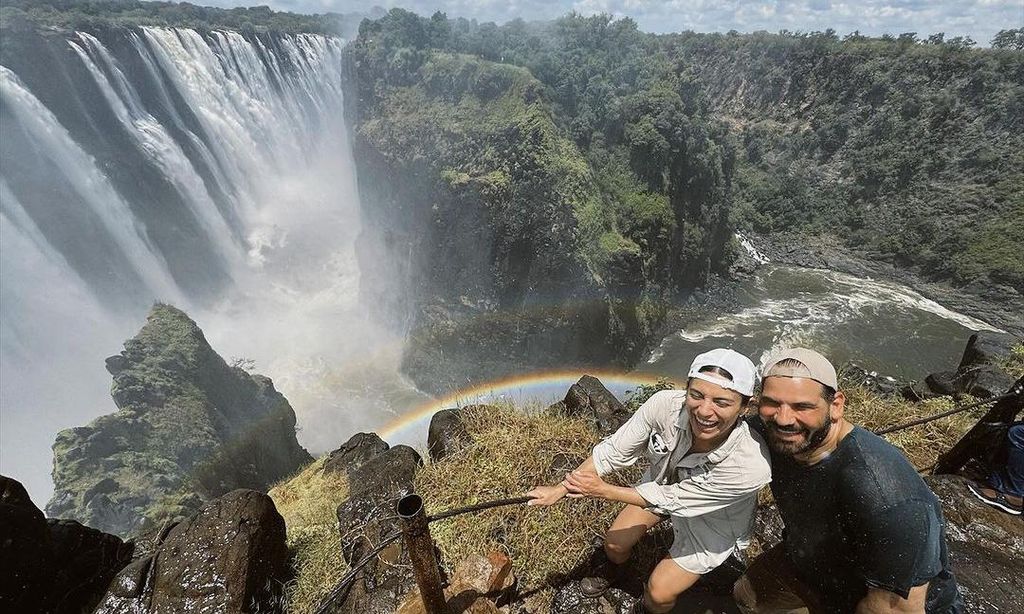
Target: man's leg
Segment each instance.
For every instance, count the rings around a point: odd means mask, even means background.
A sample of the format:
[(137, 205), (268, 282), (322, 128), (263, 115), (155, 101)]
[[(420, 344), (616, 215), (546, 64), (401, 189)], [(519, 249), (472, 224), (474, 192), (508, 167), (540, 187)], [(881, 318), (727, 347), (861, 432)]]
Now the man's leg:
[(684, 569), (670, 558), (666, 556), (655, 568), (647, 584), (644, 595), (644, 605), (647, 611), (653, 614), (660, 614), (668, 612), (673, 608), (679, 595), (692, 586), (701, 576), (697, 574)]
[(733, 595), (739, 609), (746, 614), (760, 613), (783, 614), (807, 613), (808, 609), (804, 600), (798, 596), (801, 589), (806, 590), (792, 572), (789, 562), (786, 558), (783, 545), (779, 544), (761, 554), (749, 567), (734, 585)]
[(662, 521), (662, 517), (649, 511), (634, 505), (627, 505), (617, 516), (605, 536), (604, 548), (609, 560), (616, 564), (622, 564), (630, 558), (634, 546), (650, 528)]

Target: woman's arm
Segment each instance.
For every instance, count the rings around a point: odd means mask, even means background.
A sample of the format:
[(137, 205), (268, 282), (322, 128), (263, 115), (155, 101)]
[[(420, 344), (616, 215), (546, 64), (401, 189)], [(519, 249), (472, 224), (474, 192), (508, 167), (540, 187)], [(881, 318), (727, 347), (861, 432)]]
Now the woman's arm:
[(624, 487), (611, 485), (604, 481), (593, 469), (587, 470), (582, 467), (566, 475), (566, 479), (562, 482), (561, 487), (565, 488), (570, 496), (585, 496), (626, 503), (640, 507), (647, 507), (651, 504), (643, 498), (634, 487)]
[[(525, 494), (533, 498), (526, 505), (541, 505), (546, 506), (555, 504), (568, 494), (570, 494), (569, 490), (565, 487), (565, 481), (555, 486), (537, 486)], [(586, 471), (596, 474), (595, 468), (592, 456), (588, 456), (587, 458), (574, 472)]]

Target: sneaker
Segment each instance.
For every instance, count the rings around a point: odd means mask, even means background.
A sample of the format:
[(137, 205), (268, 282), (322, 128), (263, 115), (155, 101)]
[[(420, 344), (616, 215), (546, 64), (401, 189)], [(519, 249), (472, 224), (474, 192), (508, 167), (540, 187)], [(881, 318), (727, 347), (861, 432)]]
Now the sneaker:
[(579, 585), (581, 593), (586, 597), (590, 598), (594, 598), (598, 597), (606, 592), (610, 586), (610, 582), (606, 579), (602, 577), (586, 577), (581, 580)]
[(1013, 515), (1022, 515), (1022, 503), (1020, 498), (1014, 497), (1017, 501), (1016, 503), (1012, 501), (1004, 494), (989, 487), (973, 483), (969, 483), (968, 488), (978, 499), (987, 504)]

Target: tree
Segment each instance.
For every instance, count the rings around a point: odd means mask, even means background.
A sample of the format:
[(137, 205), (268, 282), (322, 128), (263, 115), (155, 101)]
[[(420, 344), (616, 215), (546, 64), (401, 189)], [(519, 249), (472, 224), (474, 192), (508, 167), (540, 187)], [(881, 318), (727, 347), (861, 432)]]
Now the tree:
[(991, 41), (992, 48), (997, 49), (1003, 49), (1024, 50), (1024, 28), (1018, 28), (1016, 29), (1006, 29), (999, 31)]

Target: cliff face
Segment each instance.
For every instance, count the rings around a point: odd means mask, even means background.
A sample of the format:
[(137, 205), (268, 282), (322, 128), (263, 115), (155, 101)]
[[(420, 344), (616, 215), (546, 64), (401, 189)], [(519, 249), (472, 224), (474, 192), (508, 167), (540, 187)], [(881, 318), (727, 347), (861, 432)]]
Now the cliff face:
[(181, 311), (166, 305), (155, 305), (140, 333), (125, 343), (125, 351), (107, 359), (107, 368), (113, 375), (112, 397), (119, 411), (94, 420), (90, 425), (60, 432), (53, 447), (55, 495), (46, 508), (48, 516), (72, 518), (95, 528), (121, 535), (133, 534), (160, 520), (181, 518), (197, 510), (203, 502), (237, 488), (264, 490), (312, 459), (296, 440), (294, 411), (268, 378), (228, 365), (209, 345), (197, 325)]
[[(724, 268), (730, 259), (728, 196), (731, 172), (729, 146), (676, 91), (672, 76), (631, 73), (637, 97), (615, 107), (608, 134), (582, 143), (566, 123), (576, 114), (542, 73), (460, 50), (450, 23), (439, 16), (427, 20), (396, 8), (380, 21), (363, 23), (358, 37), (346, 49), (347, 84), (346, 109), (351, 124), (364, 224), (381, 238), (364, 237), (360, 252), (363, 271), (364, 296), (377, 308), (412, 328), (404, 366), (419, 385), (436, 392), (529, 367), (635, 363), (660, 322), (667, 304), (703, 285), (711, 274)], [(585, 71), (600, 75), (606, 66), (588, 65)], [(618, 39), (601, 42), (608, 49), (618, 49)], [(630, 50), (640, 57), (638, 40)]]

